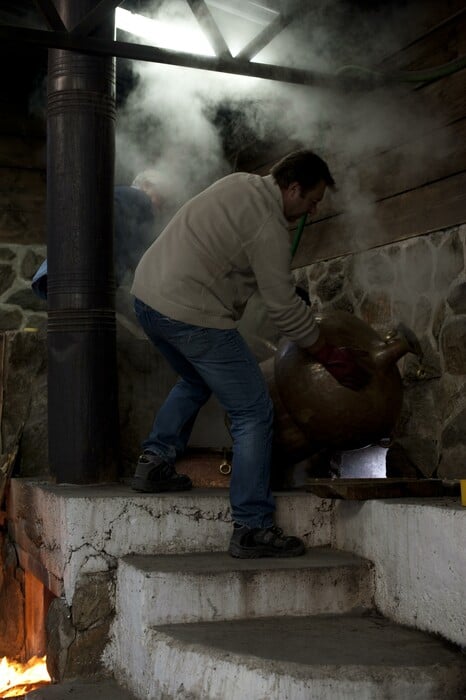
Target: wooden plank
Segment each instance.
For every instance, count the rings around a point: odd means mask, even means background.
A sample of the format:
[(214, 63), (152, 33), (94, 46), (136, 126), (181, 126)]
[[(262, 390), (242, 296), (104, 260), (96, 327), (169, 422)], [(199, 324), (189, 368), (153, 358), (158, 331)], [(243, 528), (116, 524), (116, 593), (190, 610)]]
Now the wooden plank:
[(45, 208), (46, 200), (46, 192), (20, 192), (22, 191), (5, 193), (0, 190), (0, 211), (14, 211), (36, 213), (34, 214), (40, 215)]
[(433, 68), (449, 62), (466, 53), (466, 9), (463, 4), (461, 8), (438, 24), (426, 34), (421, 33), (407, 46), (383, 61), (380, 67), (384, 70), (419, 70)]
[(426, 108), (439, 119), (439, 123), (447, 124), (462, 118), (466, 115), (466, 68), (449, 76), (420, 88), (418, 92)]
[[(413, 113), (428, 114), (425, 120), (420, 117), (413, 132), (414, 119), (399, 131), (403, 142), (390, 148), (370, 153), (354, 162), (354, 157), (349, 153), (331, 153), (327, 158), (330, 168), (341, 191), (333, 194), (328, 193), (319, 208), (319, 218), (335, 215), (343, 210), (342, 198), (345, 194), (344, 182), (351, 176), (358, 196), (369, 193), (373, 200), (382, 199), (451, 175), (461, 171), (466, 167), (466, 70), (409, 95), (413, 103)], [(248, 170), (263, 175), (269, 172), (270, 168), (277, 159), (291, 150), (289, 142), (281, 142), (274, 147), (273, 157), (268, 161), (257, 160), (249, 164)], [(396, 114), (396, 104), (393, 109)]]
[(446, 127), (429, 132), (416, 139), (370, 159), (361, 162), (361, 170), (359, 180), (360, 191), (372, 193), (375, 200), (381, 199), (416, 188), (466, 170), (466, 118)]
[(45, 142), (46, 134), (46, 126), (45, 119), (39, 116), (31, 115), (27, 113), (27, 105), (14, 103), (10, 100), (6, 100), (4, 95), (0, 97), (0, 134), (4, 135), (13, 135), (20, 136), (24, 135), (41, 137)]
[(293, 261), (293, 268), (303, 267), (319, 260), (323, 260), (366, 250), (466, 222), (466, 171), (445, 179), (382, 201), (373, 205), (369, 202), (366, 212), (352, 217), (348, 214), (342, 214), (307, 225), (298, 250)]
[(29, 192), (45, 194), (46, 190), (46, 182), (45, 169), (36, 169), (9, 167), (4, 168), (0, 167), (0, 193)]
[(239, 154), (236, 166), (236, 171), (243, 171), (252, 172), (261, 175), (267, 175), (270, 171), (271, 167), (283, 157), (293, 151), (302, 148), (302, 144), (295, 140), (291, 139), (287, 139), (270, 144), (263, 148), (259, 148), (256, 153), (250, 148)]
[(22, 244), (45, 243), (46, 237), (45, 210), (38, 213), (33, 212), (0, 210), (0, 243), (11, 244)]
[(424, 133), (409, 142), (359, 161), (357, 169), (349, 165), (348, 174), (338, 166), (334, 176), (341, 189), (326, 196), (319, 208), (319, 219), (341, 213), (347, 208), (345, 204), (345, 182), (348, 177), (352, 179), (358, 197), (364, 200), (374, 202), (409, 191), (466, 170), (466, 118), (450, 125)]
[[(397, 98), (387, 87), (385, 101), (388, 109), (395, 117), (397, 109), (402, 119), (404, 114), (419, 115), (415, 125), (416, 135), (430, 131), (434, 124), (439, 128), (466, 117), (466, 67), (451, 74), (433, 82), (421, 86), (405, 84), (405, 92)], [(413, 134), (413, 125), (409, 121), (406, 130), (399, 129), (402, 139), (406, 140)], [(348, 118), (351, 119), (352, 109), (350, 104), (348, 110)], [(368, 116), (370, 117), (370, 103), (368, 103)], [(384, 99), (383, 93), (378, 95)]]
[[(395, 187), (391, 193), (386, 184), (381, 187), (376, 184), (371, 188), (376, 198), (387, 196), (405, 189), (423, 185), (427, 181), (447, 176), (459, 170), (458, 164), (464, 154), (464, 124), (455, 127), (453, 123), (462, 120), (466, 117), (466, 68), (451, 75), (419, 88), (406, 85), (404, 96), (397, 97), (387, 89), (386, 94), (388, 110), (392, 109), (394, 118), (398, 110), (401, 120), (404, 114), (408, 113), (408, 119), (405, 128), (398, 128), (401, 142), (391, 150), (386, 164), (387, 151), (370, 154), (370, 157), (376, 159), (372, 164), (367, 160), (355, 164), (358, 178), (367, 182), (362, 165), (369, 171), (370, 177), (387, 172), (405, 152), (409, 155), (410, 147), (409, 143), (413, 143), (413, 157), (406, 162), (412, 167), (414, 158), (420, 154), (422, 158), (422, 167), (416, 169), (403, 167), (400, 171), (403, 180), (409, 175), (407, 184), (392, 182)], [(330, 154), (329, 162), (337, 183), (343, 181), (346, 169), (352, 164), (349, 153)], [(285, 142), (276, 145), (273, 156), (258, 163), (258, 159), (249, 164), (249, 169), (260, 174), (266, 174), (275, 161), (278, 154), (283, 155), (290, 150)], [(439, 151), (438, 143), (448, 141), (444, 158), (432, 157), (430, 166), (422, 152), (423, 141), (426, 145), (426, 153)], [(330, 215), (339, 210), (338, 201), (332, 199), (331, 203), (325, 201), (321, 210), (323, 216)], [(461, 17), (459, 46), (461, 50), (466, 41), (466, 13)], [(348, 118), (350, 122), (353, 111), (353, 104), (348, 104)], [(436, 124), (438, 129), (446, 127), (446, 131), (435, 133), (432, 126)], [(440, 38), (444, 37), (449, 26), (445, 25), (440, 32)], [(429, 38), (429, 43), (437, 41), (435, 32)], [(369, 99), (367, 110), (370, 119), (371, 108)], [(414, 174), (419, 173), (419, 181), (415, 182)], [(379, 99), (380, 94), (378, 90), (373, 99)], [(419, 114), (417, 121), (409, 115)], [(448, 165), (451, 161), (452, 168), (448, 173)], [(332, 166), (332, 162), (338, 164), (338, 168)], [(455, 143), (455, 128), (458, 131)], [(393, 140), (393, 134), (387, 135)], [(372, 128), (378, 128), (375, 123)]]
[(466, 170), (466, 118), (447, 126), (424, 133), (411, 141), (385, 151), (374, 154), (358, 161), (357, 167), (336, 157), (337, 168), (331, 168), (338, 187), (336, 192), (327, 191), (318, 211), (318, 220), (346, 212), (347, 182), (349, 180), (357, 198), (369, 204), (409, 191)]
[[(401, 120), (406, 113), (408, 117), (405, 125), (398, 129), (400, 142), (387, 149), (379, 148), (356, 162), (346, 153), (336, 155), (332, 157), (336, 163), (342, 163), (335, 171), (335, 178), (338, 184), (346, 167), (355, 167), (360, 178), (364, 178), (364, 171), (369, 171), (372, 177), (376, 172), (383, 173), (390, 170), (397, 161), (404, 162), (411, 167), (399, 171), (402, 180), (406, 180), (406, 184), (395, 185), (391, 192), (387, 184), (374, 186), (373, 190), (378, 198), (399, 192), (454, 173), (460, 170), (466, 147), (464, 143), (464, 121), (466, 117), (466, 69), (408, 94), (398, 104)], [(396, 117), (397, 103), (387, 99), (387, 111), (392, 110), (392, 116)], [(417, 159), (420, 167), (414, 168)], [(370, 103), (367, 110), (370, 116)], [(419, 177), (416, 182), (416, 171)], [(413, 115), (419, 115), (417, 120)], [(387, 137), (392, 140), (392, 134)]]
[[(225, 449), (225, 457), (220, 450), (217, 453), (199, 449), (198, 451), (191, 448), (180, 459), (178, 468), (180, 472), (188, 475), (193, 482), (194, 487), (201, 488), (228, 488), (230, 483), (231, 467), (231, 455)], [(224, 465), (221, 472), (220, 465)]]
[(46, 164), (46, 147), (45, 140), (40, 138), (34, 137), (9, 136), (0, 135), (0, 167), (14, 167), (35, 168), (44, 169)]
[(333, 498), (359, 501), (364, 500), (412, 497), (419, 497), (460, 496), (459, 482), (445, 482), (440, 479), (399, 479), (385, 478), (363, 479), (338, 479), (310, 479), (305, 486), (305, 490), (310, 492), (322, 498)]
[[(440, 2), (437, 0), (417, 0), (416, 4), (410, 1), (407, 16), (409, 23), (409, 31), (411, 34), (411, 42), (424, 34), (430, 31), (444, 21), (448, 19), (464, 8), (464, 0), (443, 0)], [(411, 20), (416, 17), (416, 22)]]

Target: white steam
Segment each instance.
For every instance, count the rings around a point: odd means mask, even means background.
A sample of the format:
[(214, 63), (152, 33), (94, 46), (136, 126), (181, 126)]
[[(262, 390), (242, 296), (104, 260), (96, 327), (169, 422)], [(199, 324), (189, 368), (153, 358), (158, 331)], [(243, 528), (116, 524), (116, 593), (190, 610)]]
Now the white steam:
[[(339, 186), (337, 202), (344, 205), (354, 219), (364, 220), (363, 230), (369, 231), (368, 220), (371, 216), (373, 197), (367, 181), (363, 188), (347, 169), (379, 151), (387, 151), (402, 143), (415, 143), (415, 137), (439, 125), (437, 117), (425, 109), (419, 92), (402, 83), (377, 89), (337, 89), (330, 83), (318, 88), (172, 66), (133, 61), (132, 67), (138, 82), (117, 114), (117, 182), (130, 182), (139, 170), (153, 168), (161, 172), (161, 186), (173, 209), (216, 179), (236, 168), (235, 154), (244, 156), (257, 140), (266, 143), (290, 141), (314, 149), (326, 158)], [(408, 40), (408, 30), (417, 20), (406, 16), (407, 10), (376, 2), (358, 13), (348, 0), (321, 1), (313, 4), (312, 11), (293, 22), (256, 56), (255, 60), (271, 64), (293, 66), (332, 76), (346, 66), (374, 67)], [(233, 54), (242, 48), (265, 27), (266, 18), (248, 17), (248, 10), (259, 7), (261, 3), (206, 1)], [(151, 16), (159, 22), (169, 22), (175, 31), (199, 30), (196, 19), (184, 0), (158, 2)], [(399, 161), (398, 168), (429, 167), (429, 162), (440, 157), (445, 144), (433, 142), (428, 153), (414, 145), (406, 163)], [(228, 111), (221, 129), (215, 119), (216, 111), (226, 105)], [(233, 143), (233, 152), (225, 151), (225, 138)], [(294, 4), (280, 3), (282, 12)]]

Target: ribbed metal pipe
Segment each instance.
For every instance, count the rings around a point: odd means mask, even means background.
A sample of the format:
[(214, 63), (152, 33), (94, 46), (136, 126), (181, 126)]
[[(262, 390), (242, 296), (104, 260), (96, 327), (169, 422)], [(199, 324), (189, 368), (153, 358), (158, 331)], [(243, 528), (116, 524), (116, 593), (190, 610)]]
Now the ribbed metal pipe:
[[(114, 141), (115, 121), (115, 63), (112, 57), (98, 57), (61, 50), (49, 50), (47, 134), (47, 236), (48, 258), (48, 406), (50, 467), (58, 482), (91, 483), (116, 480), (117, 475), (118, 428), (115, 313), (114, 308), (113, 242)], [(97, 4), (99, 0), (57, 0), (55, 5), (67, 28), (74, 26)], [(98, 38), (112, 39), (114, 35), (113, 12), (95, 34)]]

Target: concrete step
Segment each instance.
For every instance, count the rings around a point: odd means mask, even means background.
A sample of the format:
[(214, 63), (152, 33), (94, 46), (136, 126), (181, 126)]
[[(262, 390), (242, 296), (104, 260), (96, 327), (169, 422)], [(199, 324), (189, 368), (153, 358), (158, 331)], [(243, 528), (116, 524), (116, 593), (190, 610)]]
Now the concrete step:
[[(34, 479), (12, 479), (9, 498), (8, 517), (10, 532), (21, 553), (21, 562), (28, 570), (34, 562), (34, 573), (52, 593), (58, 596), (65, 594), (68, 601), (73, 599), (76, 582), (84, 569), (96, 571), (116, 568), (118, 559), (129, 554), (172, 554), (186, 552), (223, 551), (227, 550), (233, 527), (231, 520), (228, 489), (197, 489), (178, 493), (138, 494), (125, 484), (95, 484), (90, 485), (50, 484)], [(301, 536), (308, 547), (329, 545), (332, 539), (334, 502), (300, 491), (283, 491), (276, 494), (277, 509), (276, 521), (288, 534)]]
[(45, 685), (39, 689), (28, 693), (25, 696), (27, 700), (68, 700), (110, 700), (136, 700), (135, 696), (126, 688), (119, 685), (111, 678), (86, 678), (84, 679), (76, 679), (55, 684)]
[(211, 700), (319, 700), (458, 700), (465, 697), (466, 679), (466, 666), (463, 655), (449, 644), (420, 631), (399, 626), (375, 615), (348, 614), (305, 617), (276, 617), (251, 620), (212, 622), (157, 626), (146, 632), (137, 674), (127, 666), (121, 672), (137, 697), (143, 700), (176, 699)]
[[(162, 554), (207, 551), (226, 551), (232, 531), (228, 489), (194, 489), (188, 492), (157, 494), (138, 494), (124, 484), (79, 485), (51, 484), (32, 479), (12, 479), (9, 500), (8, 516), (11, 535), (17, 544), (22, 562), (29, 570), (33, 559), (35, 575), (56, 595), (61, 596), (64, 592), (68, 601), (72, 600), (77, 579), (84, 571), (98, 571), (116, 567), (118, 558), (130, 554)], [(308, 547), (329, 545), (332, 539), (334, 502), (304, 492), (293, 491), (276, 493), (277, 510), (276, 521), (287, 533), (301, 536)]]
[[(327, 613), (340, 613), (372, 608), (374, 583), (372, 563), (350, 553), (323, 547), (309, 549), (301, 558), (241, 560), (231, 558), (226, 552), (210, 552), (175, 555), (143, 556), (139, 555), (124, 557), (118, 564), (116, 591), (116, 615), (112, 630), (112, 641), (107, 650), (106, 664), (109, 669), (123, 668), (133, 680), (146, 673), (148, 668), (140, 664), (147, 654), (147, 636), (153, 626), (178, 623), (260, 618), (274, 616), (303, 616)], [(133, 640), (129, 647), (128, 638)]]
[[(232, 531), (228, 489), (194, 489), (188, 492), (156, 494), (143, 494), (130, 491), (131, 503), (125, 502), (125, 509), (128, 515), (130, 510), (133, 518), (137, 517), (139, 521), (138, 535), (139, 541), (136, 546), (126, 551), (148, 554), (217, 551), (226, 551)], [(332, 537), (334, 502), (302, 491), (283, 491), (275, 494), (276, 504), (276, 522), (286, 533), (302, 537), (308, 547), (329, 545)], [(133, 521), (128, 520), (128, 537), (134, 537)]]
[[(55, 544), (60, 534), (60, 550), (68, 560), (70, 551), (89, 543), (96, 551), (105, 550), (108, 556), (123, 556), (132, 552), (150, 554), (195, 551), (221, 551), (227, 549), (232, 530), (228, 489), (194, 489), (188, 492), (153, 494), (143, 494), (133, 491), (125, 484), (84, 485), (50, 484), (34, 480), (12, 479), (8, 518), (16, 537), (27, 541), (26, 514), (33, 512), (41, 516), (41, 539), (47, 547), (49, 537)], [(302, 491), (283, 491), (275, 494), (277, 506), (276, 521), (287, 533), (302, 536), (308, 546), (319, 546), (329, 544), (332, 536), (334, 502)]]
[[(340, 613), (359, 608), (371, 608), (373, 604), (373, 569), (371, 563), (350, 553), (323, 547), (310, 549), (303, 556), (289, 559), (268, 559), (242, 560), (234, 559), (224, 552), (150, 556), (129, 556), (119, 561), (117, 576), (117, 592), (116, 605), (117, 615), (124, 620), (123, 627), (133, 626), (135, 631), (158, 624), (260, 617), (275, 615), (304, 615), (333, 612)], [(128, 601), (138, 601), (134, 610), (128, 607)]]

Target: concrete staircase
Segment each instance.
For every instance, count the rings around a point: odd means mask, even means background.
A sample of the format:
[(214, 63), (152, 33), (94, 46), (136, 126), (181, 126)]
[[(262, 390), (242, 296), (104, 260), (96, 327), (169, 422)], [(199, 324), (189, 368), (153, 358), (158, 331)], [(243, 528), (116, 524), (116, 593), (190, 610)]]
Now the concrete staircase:
[[(309, 549), (305, 556), (287, 560), (234, 560), (225, 552), (232, 526), (224, 516), (228, 508), (228, 492), (213, 490), (161, 496), (137, 495), (138, 508), (151, 513), (161, 512), (162, 521), (152, 521), (154, 546), (148, 547), (148, 532), (141, 533), (145, 544), (118, 558), (116, 581), (116, 611), (111, 640), (104, 659), (120, 684), (129, 688), (139, 700), (315, 700), (403, 700), (440, 700), (466, 698), (466, 663), (459, 649), (435, 636), (393, 623), (377, 613), (374, 606), (375, 571), (371, 562), (355, 554), (330, 547), (334, 513), (332, 503), (301, 492), (277, 495), (277, 523), (289, 533), (303, 537)], [(163, 514), (172, 513), (171, 527), (163, 526)], [(198, 516), (193, 519), (193, 504), (197, 502)], [(183, 519), (189, 510), (191, 518)]]

